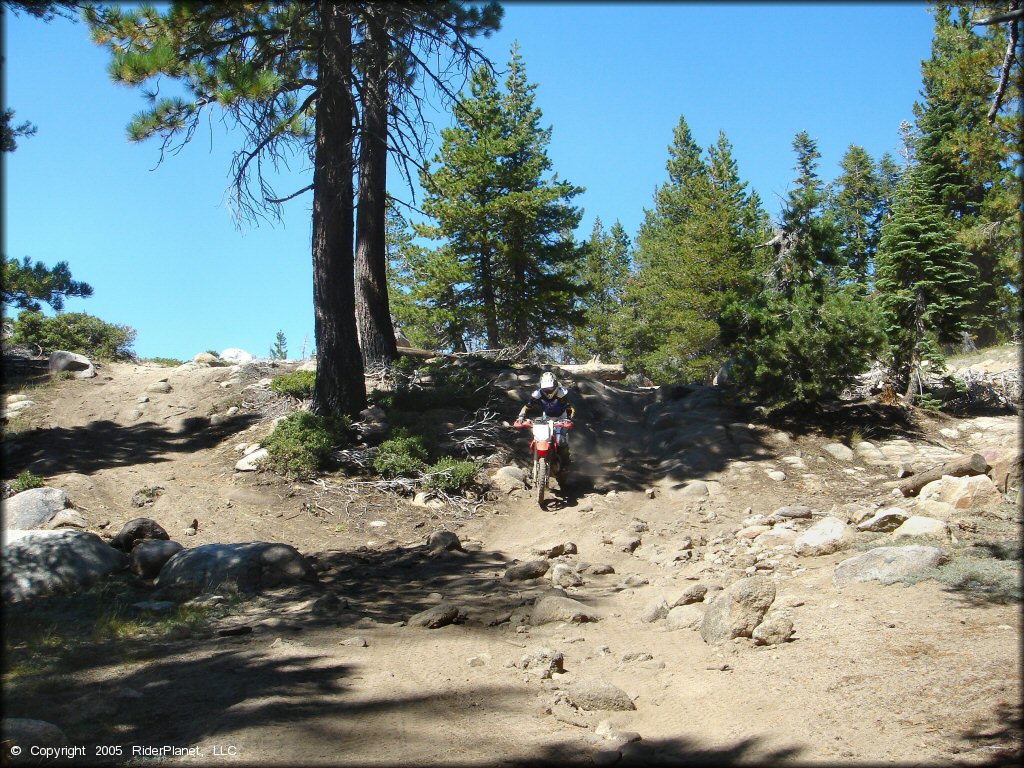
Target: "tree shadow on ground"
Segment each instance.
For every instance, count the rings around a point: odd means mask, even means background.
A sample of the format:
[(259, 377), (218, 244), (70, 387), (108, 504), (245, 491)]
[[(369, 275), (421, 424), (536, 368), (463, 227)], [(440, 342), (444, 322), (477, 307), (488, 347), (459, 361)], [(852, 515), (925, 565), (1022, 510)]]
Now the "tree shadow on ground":
[[(660, 765), (698, 766), (735, 765), (772, 765), (784, 761), (790, 761), (802, 752), (801, 747), (788, 747), (768, 750), (764, 747), (762, 739), (756, 737), (743, 739), (731, 745), (719, 747), (703, 746), (697, 739), (675, 738), (638, 741), (626, 745), (619, 749), (622, 758), (615, 759), (611, 754), (606, 758), (618, 765)], [(589, 765), (600, 764), (592, 756), (594, 752), (604, 751), (599, 744), (588, 750), (581, 751), (578, 746), (567, 744), (557, 744), (544, 749), (538, 755), (522, 758), (510, 758), (501, 760), (499, 764), (508, 766), (533, 765)]]
[[(1024, 711), (1020, 702), (1012, 703), (1004, 701), (994, 704), (991, 716), (979, 720), (960, 733), (960, 738), (977, 757), (984, 756), (985, 760), (979, 764), (988, 766), (1003, 765), (1019, 765), (1024, 753)], [(978, 764), (975, 759), (971, 764)]]
[(911, 439), (921, 440), (924, 436), (923, 429), (913, 409), (897, 405), (889, 406), (872, 399), (867, 398), (848, 401), (825, 401), (812, 407), (800, 406), (789, 407), (772, 413), (765, 417), (759, 417), (753, 409), (744, 409), (746, 415), (773, 428), (789, 431), (796, 435), (823, 434), (848, 444), (855, 436), (868, 440)]
[(91, 474), (104, 469), (170, 461), (170, 454), (194, 452), (215, 447), (226, 438), (252, 424), (257, 414), (240, 414), (219, 425), (211, 425), (206, 417), (194, 417), (185, 420), (180, 431), (176, 432), (151, 421), (125, 426), (108, 420), (96, 421), (77, 427), (38, 428), (19, 434), (5, 458), (5, 474), (13, 476), (26, 469), (42, 475), (70, 472)]

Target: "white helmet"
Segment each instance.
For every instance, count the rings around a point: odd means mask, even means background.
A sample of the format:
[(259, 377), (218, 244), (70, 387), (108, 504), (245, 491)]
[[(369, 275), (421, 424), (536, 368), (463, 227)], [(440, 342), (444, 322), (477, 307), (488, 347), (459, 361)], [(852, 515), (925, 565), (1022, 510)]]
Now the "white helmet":
[(540, 381), (539, 388), (544, 395), (548, 397), (553, 396), (558, 388), (558, 383), (552, 372), (544, 372), (541, 377)]

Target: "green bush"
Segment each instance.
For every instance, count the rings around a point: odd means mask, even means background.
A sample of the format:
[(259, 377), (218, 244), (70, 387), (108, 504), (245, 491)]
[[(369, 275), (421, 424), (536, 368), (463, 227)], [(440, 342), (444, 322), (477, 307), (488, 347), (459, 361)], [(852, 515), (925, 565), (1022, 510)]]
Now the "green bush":
[(386, 479), (392, 479), (401, 476), (406, 476), (425, 470), (428, 454), (421, 437), (408, 434), (401, 430), (397, 430), (397, 436), (382, 442), (373, 461), (373, 468)]
[(450, 492), (458, 492), (473, 482), (477, 469), (475, 462), (458, 460), (452, 457), (444, 457), (426, 469), (427, 478), (426, 482), (427, 488), (437, 488)]
[(322, 470), (331, 452), (336, 446), (349, 443), (351, 439), (351, 421), (346, 417), (321, 417), (306, 411), (298, 411), (287, 416), (279, 422), (272, 433), (262, 444), (268, 450), (267, 467), (283, 475), (300, 479), (307, 479)]
[(12, 481), (11, 486), (14, 491), (19, 492), (44, 486), (44, 479), (28, 470), (22, 472)]
[(178, 367), (186, 362), (175, 358), (165, 357), (153, 357), (151, 358), (144, 358), (139, 362), (154, 363), (169, 367)]
[(19, 315), (14, 324), (12, 344), (36, 344), (46, 351), (63, 350), (85, 355), (90, 358), (105, 360), (125, 360), (134, 358), (132, 347), (136, 334), (135, 330), (127, 326), (107, 323), (96, 317), (83, 313), (62, 313), (49, 318), (39, 312), (24, 310)]
[(286, 395), (300, 400), (309, 399), (313, 396), (316, 373), (311, 371), (296, 371), (292, 373), (281, 374), (273, 378), (270, 385), (272, 391), (281, 395)]
[(431, 376), (436, 384), (429, 387), (412, 387), (403, 381), (392, 394), (392, 403), (394, 408), (405, 410), (425, 410), (433, 408), (458, 407), (474, 410), (485, 403), (487, 395), (487, 381), (468, 368), (448, 365), (440, 363), (433, 363), (419, 368), (421, 374)]

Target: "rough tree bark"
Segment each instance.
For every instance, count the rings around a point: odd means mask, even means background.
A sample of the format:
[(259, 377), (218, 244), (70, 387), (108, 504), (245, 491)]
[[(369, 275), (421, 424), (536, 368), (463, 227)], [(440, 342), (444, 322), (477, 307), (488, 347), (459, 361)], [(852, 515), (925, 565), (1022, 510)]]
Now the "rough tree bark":
[(384, 26), (384, 19), (372, 12), (367, 12), (364, 44), (366, 53), (363, 89), (363, 127), (360, 146), (358, 204), (356, 227), (356, 314), (362, 357), (365, 367), (397, 360), (397, 347), (391, 316), (387, 289), (386, 246), (385, 242), (386, 210), (388, 75), (387, 69), (389, 49), (387, 31)]
[(315, 138), (313, 225), (313, 280), (316, 351), (319, 360), (311, 409), (321, 415), (349, 414), (353, 416), (366, 407), (363, 365), (358, 342), (354, 308), (353, 243), (353, 105), (351, 91), (351, 20), (346, 7), (326, 0), (318, 0), (316, 5), (321, 23), (318, 57), (317, 87), (320, 95), (317, 107)]

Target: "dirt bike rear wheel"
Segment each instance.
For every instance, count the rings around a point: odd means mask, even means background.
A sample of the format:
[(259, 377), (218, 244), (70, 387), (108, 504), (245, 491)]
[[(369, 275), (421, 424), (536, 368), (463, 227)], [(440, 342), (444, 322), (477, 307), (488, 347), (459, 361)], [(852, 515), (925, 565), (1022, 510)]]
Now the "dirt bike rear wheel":
[(538, 504), (542, 506), (548, 481), (549, 470), (548, 460), (539, 458), (535, 460), (534, 482), (534, 486), (533, 490)]

